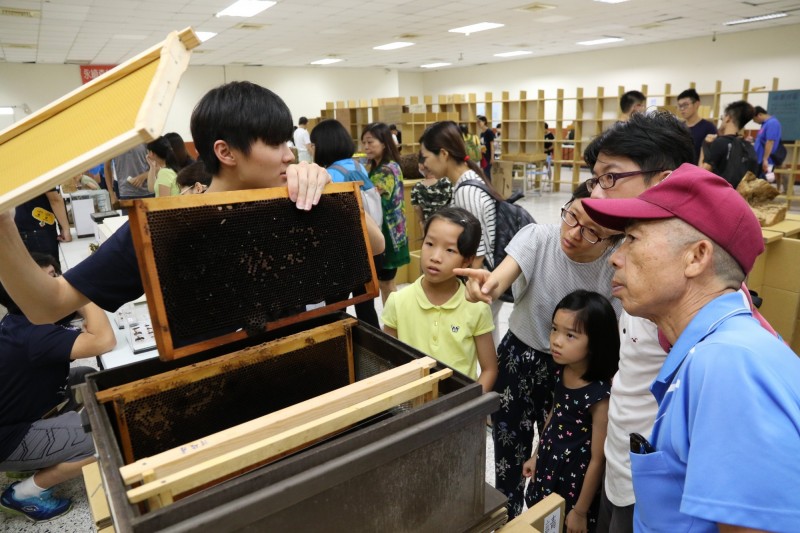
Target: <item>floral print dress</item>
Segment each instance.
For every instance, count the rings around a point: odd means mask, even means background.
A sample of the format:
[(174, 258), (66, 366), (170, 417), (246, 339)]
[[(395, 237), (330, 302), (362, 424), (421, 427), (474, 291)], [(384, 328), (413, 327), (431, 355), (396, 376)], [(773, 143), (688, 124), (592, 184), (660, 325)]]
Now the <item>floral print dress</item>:
[[(584, 479), (591, 457), (592, 419), (590, 408), (596, 403), (610, 396), (610, 383), (597, 381), (576, 389), (569, 389), (562, 383), (563, 367), (558, 365), (556, 372), (556, 382), (552, 417), (541, 438), (539, 446), (535, 470), (525, 494), (526, 503), (530, 507), (551, 493), (557, 493), (565, 499), (567, 515), (575, 505), (580, 495)], [(590, 532), (596, 530), (599, 500), (596, 495), (588, 514), (588, 528)]]
[(383, 260), (383, 269), (389, 269), (398, 268), (410, 262), (409, 250), (406, 229), (406, 221), (404, 212), (403, 185), (402, 170), (397, 162), (392, 161), (375, 166), (369, 173), (369, 178), (380, 193), (383, 212), (382, 232), (384, 236), (386, 245)]

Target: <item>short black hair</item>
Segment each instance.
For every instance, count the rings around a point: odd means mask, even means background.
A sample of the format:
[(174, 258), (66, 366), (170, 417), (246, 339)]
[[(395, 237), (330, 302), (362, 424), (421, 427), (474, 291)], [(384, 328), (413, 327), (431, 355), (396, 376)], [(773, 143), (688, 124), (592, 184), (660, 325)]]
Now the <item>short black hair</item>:
[(253, 143), (259, 140), (270, 146), (279, 146), (292, 138), (293, 122), (290, 110), (279, 96), (268, 89), (247, 81), (235, 81), (216, 87), (204, 95), (195, 107), (191, 116), (190, 127), (194, 143), (199, 157), (214, 176), (220, 171), (220, 164), (214, 151), (214, 143), (219, 140), (225, 141), (229, 146), (249, 155)]
[(197, 161), (185, 167), (178, 172), (176, 180), (177, 185), (182, 188), (194, 186), (198, 182), (206, 186), (206, 187), (210, 186), (212, 180), (212, 176), (205, 167), (205, 164), (201, 161)]
[[(687, 126), (671, 113), (664, 111), (656, 111), (648, 114), (634, 113), (628, 122), (617, 122), (590, 142), (584, 152), (584, 159), (591, 170), (594, 166), (600, 154), (629, 158), (643, 170), (653, 170), (657, 169), (674, 170), (684, 163), (696, 163), (693, 140)], [(645, 182), (649, 182), (653, 175), (644, 175)]]
[(349, 132), (338, 120), (332, 119), (327, 119), (320, 122), (314, 127), (310, 133), (310, 140), (314, 145), (314, 162), (323, 167), (328, 167), (338, 161), (345, 159), (352, 158), (355, 151), (355, 144)]
[(620, 98), (620, 108), (623, 114), (627, 114), (634, 105), (638, 103), (644, 103), (646, 99), (645, 95), (641, 92), (636, 90), (632, 90), (624, 93)]
[[(39, 267), (42, 268), (53, 266), (57, 275), (61, 275), (60, 263), (51, 255), (39, 252), (30, 252), (31, 256)], [(0, 305), (6, 308), (7, 312), (10, 314), (24, 316), (24, 314), (16, 303), (8, 293), (2, 283), (0, 283)]]
[(754, 116), (756, 116), (762, 114), (768, 114), (767, 110), (760, 106), (756, 106), (754, 109)]
[(474, 258), (479, 246), (482, 233), (480, 221), (469, 212), (462, 208), (449, 206), (439, 209), (429, 216), (425, 221), (423, 237), (427, 235), (430, 224), (436, 219), (440, 219), (453, 223), (462, 227), (463, 229), (457, 240), (457, 247), (460, 254), (464, 257), (468, 259)]
[(304, 125), (308, 123), (308, 118), (304, 116), (301, 116), (298, 121), (299, 126), (300, 125)]
[(740, 131), (754, 117), (755, 113), (753, 106), (744, 100), (740, 100), (731, 103), (726, 106), (724, 110), (724, 115), (729, 116)]
[(692, 102), (696, 102), (700, 101), (700, 96), (694, 88), (690, 88), (683, 91), (679, 94), (677, 100), (679, 100), (687, 98), (691, 99)]
[(604, 296), (595, 292), (579, 289), (568, 294), (557, 304), (552, 316), (553, 320), (557, 311), (564, 310), (575, 312), (575, 318), (574, 329), (588, 336), (588, 363), (587, 368), (581, 379), (591, 382), (598, 381), (610, 382), (612, 378), (618, 369), (620, 344), (617, 319), (615, 312), (608, 299)]

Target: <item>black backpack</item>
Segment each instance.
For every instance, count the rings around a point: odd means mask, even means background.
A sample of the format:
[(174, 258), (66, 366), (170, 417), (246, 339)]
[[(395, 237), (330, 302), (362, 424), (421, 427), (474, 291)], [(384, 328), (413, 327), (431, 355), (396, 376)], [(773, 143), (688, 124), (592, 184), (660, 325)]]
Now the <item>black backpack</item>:
[[(495, 200), (496, 213), (495, 220), (495, 236), (492, 267), (484, 260), (485, 267), (491, 271), (499, 265), (506, 256), (506, 247), (521, 228), (535, 222), (534, 217), (521, 206), (514, 203), (524, 196), (520, 193), (512, 196), (509, 200)], [(467, 185), (477, 187), (494, 198), (493, 194), (485, 183), (479, 180), (466, 180), (459, 187)], [(504, 301), (514, 302), (510, 286), (507, 291), (499, 298)]]
[(736, 188), (744, 176), (749, 171), (758, 176), (760, 167), (753, 145), (740, 137), (737, 136), (730, 139), (727, 150), (726, 164), (719, 174), (735, 188)]

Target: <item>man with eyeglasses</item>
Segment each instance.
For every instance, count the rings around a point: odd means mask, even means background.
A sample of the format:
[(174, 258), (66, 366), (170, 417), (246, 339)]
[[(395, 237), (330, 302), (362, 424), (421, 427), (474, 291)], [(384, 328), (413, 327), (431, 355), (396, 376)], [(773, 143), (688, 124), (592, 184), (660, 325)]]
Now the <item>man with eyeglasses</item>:
[[(608, 429), (604, 450), (606, 458), (606, 472), (602, 488), (598, 532), (624, 533), (633, 531), (634, 497), (629, 458), (630, 432), (650, 436), (658, 405), (649, 388), (666, 358), (666, 353), (659, 343), (656, 325), (648, 320), (631, 316), (623, 311), (618, 322), (621, 342), (619, 370), (612, 382)], [(617, 123), (592, 141), (584, 151), (584, 159), (592, 170), (593, 177), (587, 182), (592, 198), (633, 198), (658, 183), (681, 164), (694, 161), (694, 149), (689, 131), (675, 116), (664, 112), (649, 114), (633, 114), (628, 121)]]
[(686, 125), (690, 131), (694, 147), (694, 157), (691, 163), (698, 164), (703, 144), (707, 136), (717, 134), (717, 129), (713, 123), (699, 116), (700, 101), (700, 97), (695, 89), (691, 88), (680, 93), (677, 100), (679, 113), (684, 120)]
[[(619, 369), (612, 382), (608, 430), (604, 450), (606, 458), (605, 478), (602, 489), (598, 532), (624, 533), (633, 531), (634, 496), (630, 463), (630, 433), (650, 436), (658, 406), (649, 388), (658, 374), (667, 355), (668, 342), (661, 337), (655, 324), (647, 319), (631, 316), (624, 310), (618, 322), (621, 342)], [(648, 115), (634, 114), (628, 123), (617, 123), (592, 141), (584, 152), (584, 159), (592, 170), (593, 177), (586, 181), (593, 198), (633, 198), (659, 183), (682, 164), (694, 162), (692, 139), (684, 125), (670, 113), (658, 112)], [(754, 312), (765, 328), (774, 333), (761, 316)]]

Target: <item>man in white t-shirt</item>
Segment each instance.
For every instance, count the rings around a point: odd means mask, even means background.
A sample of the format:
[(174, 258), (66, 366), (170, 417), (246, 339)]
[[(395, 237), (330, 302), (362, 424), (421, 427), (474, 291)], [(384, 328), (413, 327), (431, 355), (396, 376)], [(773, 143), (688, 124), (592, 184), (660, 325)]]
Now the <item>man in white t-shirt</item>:
[(312, 161), (312, 157), (309, 151), (310, 137), (309, 133), (307, 129), (308, 119), (304, 116), (299, 118), (297, 130), (296, 128), (293, 135), (293, 141), (298, 153), (298, 158), (299, 162), (305, 161), (310, 163)]
[[(607, 436), (605, 445), (606, 469), (602, 490), (597, 532), (627, 533), (633, 531), (634, 496), (629, 455), (631, 432), (649, 436), (652, 430), (658, 406), (650, 388), (667, 355), (659, 343), (656, 325), (649, 320), (630, 316), (624, 310), (618, 322), (621, 342), (619, 369), (612, 382)], [(619, 122), (594, 139), (583, 153), (593, 175), (589, 182), (592, 198), (634, 198), (662, 180), (682, 164), (694, 162), (694, 146), (688, 130), (679, 120), (669, 113), (656, 113), (649, 115), (634, 112), (627, 122)]]

